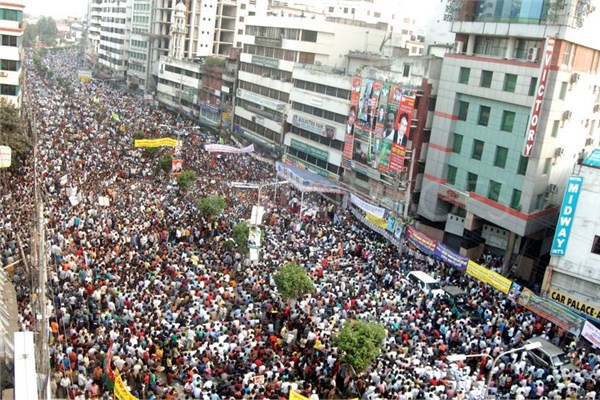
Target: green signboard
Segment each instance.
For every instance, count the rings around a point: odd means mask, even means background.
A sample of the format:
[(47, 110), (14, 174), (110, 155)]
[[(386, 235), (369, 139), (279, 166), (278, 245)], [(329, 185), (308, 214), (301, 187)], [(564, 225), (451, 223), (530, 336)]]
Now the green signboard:
[(277, 69), (279, 68), (279, 61), (280, 60), (267, 57), (252, 55), (252, 64)]
[(316, 158), (324, 161), (328, 161), (328, 157), (329, 153), (326, 151), (317, 148), (291, 138), (290, 146), (293, 148), (301, 151)]

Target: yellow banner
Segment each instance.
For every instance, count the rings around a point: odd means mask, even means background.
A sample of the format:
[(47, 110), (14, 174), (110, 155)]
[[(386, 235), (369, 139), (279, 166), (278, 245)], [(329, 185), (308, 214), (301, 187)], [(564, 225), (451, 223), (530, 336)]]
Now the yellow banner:
[(371, 213), (367, 212), (366, 215), (365, 219), (375, 225), (383, 229), (387, 229), (387, 222), (384, 218), (380, 217), (378, 217), (375, 215)]
[(600, 307), (593, 305), (561, 292), (556, 289), (551, 287), (548, 293), (548, 297), (555, 301), (564, 305), (568, 307), (576, 310), (581, 313), (589, 316), (596, 319), (600, 319)]
[(292, 390), (290, 390), (289, 393), (289, 400), (309, 400), (308, 397), (303, 396), (296, 392)]
[(512, 281), (497, 273), (470, 260), (469, 259), (466, 272), (470, 275), (476, 279), (488, 284), (504, 293), (508, 293), (511, 287)]
[(117, 400), (139, 400), (129, 392), (123, 383), (118, 368), (115, 371), (115, 382), (113, 394)]
[(157, 147), (175, 147), (177, 143), (177, 140), (172, 138), (161, 138), (159, 139), (143, 139), (135, 140), (134, 145), (137, 148), (144, 147), (148, 147), (152, 148)]

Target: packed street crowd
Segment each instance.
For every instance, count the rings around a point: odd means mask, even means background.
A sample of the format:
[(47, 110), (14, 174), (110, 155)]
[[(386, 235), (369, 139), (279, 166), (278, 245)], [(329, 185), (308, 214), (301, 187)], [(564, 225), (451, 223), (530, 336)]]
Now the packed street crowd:
[[(508, 349), (519, 347), (530, 337), (541, 336), (568, 350), (575, 369), (544, 369), (531, 365), (525, 352), (504, 356), (492, 372), (491, 392), (509, 399), (595, 399), (600, 385), (598, 357), (574, 345), (572, 337), (488, 287), (406, 246), (401, 252), (359, 222), (350, 213), (315, 196), (312, 200), (317, 214), (300, 218), (290, 209), (298, 195), (290, 187), (261, 198), (268, 205), (261, 261), (252, 264), (227, 244), (233, 226), (250, 216), (251, 205), (256, 203), (256, 191), (231, 188), (229, 181), (265, 182), (274, 180), (273, 166), (246, 155), (222, 155), (214, 164), (202, 145), (216, 139), (169, 112), (144, 103), (141, 99), (101, 81), (77, 82), (77, 57), (74, 50), (49, 51), (44, 59), (55, 77), (41, 78), (30, 62), (27, 66), (29, 109), (37, 111), (38, 156), (11, 174), (10, 193), (3, 193), (0, 249), (4, 266), (18, 258), (18, 236), (26, 239), (33, 208), (34, 162), (43, 194), (49, 255), (49, 282), (51, 390), (55, 398), (82, 399), (112, 398), (113, 381), (106, 368), (118, 369), (133, 395), (140, 399), (287, 399), (291, 390), (312, 399), (481, 399), (492, 364), (485, 356), (450, 363), (449, 354), (489, 354), (494, 357)], [(382, 352), (363, 374), (354, 374), (342, 360), (331, 339), (346, 320), (353, 318), (381, 322), (388, 331)], [(184, 170), (196, 170), (199, 178), (185, 195), (160, 171), (156, 159), (133, 147), (132, 134), (143, 131), (150, 138), (173, 136), (176, 131), (185, 131), (183, 151)], [(306, 267), (315, 284), (316, 292), (288, 305), (279, 299), (272, 277), (283, 262), (293, 260)], [(467, 292), (470, 314), (457, 312), (449, 296), (427, 297), (403, 277), (410, 270), (425, 270), (445, 284), (459, 286)], [(21, 330), (33, 330), (37, 322), (34, 297), (25, 280), (18, 289)], [(198, 198), (213, 194), (223, 196), (228, 204), (217, 220), (204, 220), (194, 204)], [(57, 75), (70, 82), (70, 89), (57, 85)], [(100, 206), (97, 198), (108, 197), (110, 205)]]

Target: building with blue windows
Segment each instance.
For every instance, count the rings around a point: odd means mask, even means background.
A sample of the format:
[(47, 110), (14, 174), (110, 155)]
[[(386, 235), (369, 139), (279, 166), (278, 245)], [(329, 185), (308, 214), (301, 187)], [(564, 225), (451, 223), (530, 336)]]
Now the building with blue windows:
[(516, 275), (524, 279), (540, 282), (549, 259), (549, 252), (565, 184), (582, 150), (598, 144), (600, 115), (598, 70), (600, 58), (600, 46), (591, 33), (600, 21), (600, 16), (585, 0), (569, 0), (561, 7), (551, 1), (502, 1), (489, 0), (467, 2), (449, 1), (446, 18), (450, 20), (455, 37), (454, 52), (444, 58), (425, 170), (418, 210), (422, 224), (430, 226), (446, 244), (474, 260), (486, 251), (504, 257), (504, 272), (517, 264)]

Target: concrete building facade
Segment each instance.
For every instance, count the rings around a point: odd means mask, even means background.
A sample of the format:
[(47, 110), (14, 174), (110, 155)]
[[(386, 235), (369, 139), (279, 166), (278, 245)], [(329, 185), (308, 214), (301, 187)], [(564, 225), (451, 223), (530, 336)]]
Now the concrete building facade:
[(535, 271), (539, 280), (546, 262), (566, 176), (571, 172), (578, 153), (598, 141), (596, 128), (598, 95), (597, 83), (600, 46), (589, 37), (598, 22), (598, 14), (579, 9), (577, 1), (569, 1), (565, 9), (529, 5), (520, 2), (476, 1), (459, 3), (452, 18), (452, 30), (456, 35), (455, 54), (447, 54), (444, 59), (418, 212), (423, 223), (438, 229), (445, 242), (474, 260), (485, 250), (505, 257), (505, 273), (514, 263), (519, 265), (515, 272), (525, 279), (532, 279)]
[(22, 92), (21, 88), (22, 82), (21, 78), (23, 73), (22, 64), (24, 55), (21, 38), (24, 32), (23, 23), (23, 11), (26, 5), (20, 1), (4, 2), (0, 1), (0, 35), (1, 39), (0, 48), (0, 97), (15, 105), (19, 109), (21, 108), (22, 98)]

